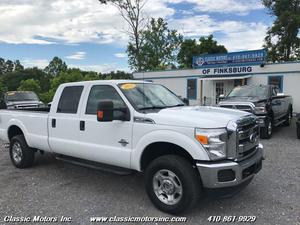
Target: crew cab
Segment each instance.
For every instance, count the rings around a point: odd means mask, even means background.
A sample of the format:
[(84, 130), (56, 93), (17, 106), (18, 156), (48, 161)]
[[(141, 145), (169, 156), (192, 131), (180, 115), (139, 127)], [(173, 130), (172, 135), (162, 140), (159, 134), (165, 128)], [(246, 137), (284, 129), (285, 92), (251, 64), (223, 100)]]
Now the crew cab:
[(31, 108), (35, 108), (44, 107), (44, 103), (40, 101), (39, 97), (34, 92), (30, 91), (9, 91), (11, 92), (6, 92), (3, 97), (0, 101), (0, 108), (3, 109), (14, 109)]
[(271, 85), (247, 85), (234, 88), (226, 97), (222, 96), (219, 105), (219, 107), (236, 109), (249, 112), (255, 114), (259, 119), (260, 130), (261, 138), (269, 139), (272, 135), (273, 131), (273, 127), (275, 127), (283, 124), (287, 126), (291, 125), (291, 121), (293, 113), (293, 102), (292, 97), (279, 93), (278, 87)]
[(51, 152), (59, 159), (81, 165), (104, 169), (120, 173), (126, 173), (132, 171), (138, 171), (145, 173), (145, 188), (150, 199), (157, 208), (168, 213), (176, 214), (188, 209), (198, 202), (200, 196), (210, 190), (224, 190), (238, 189), (247, 185), (262, 167), (263, 148), (259, 141), (257, 118), (250, 113), (234, 110), (215, 107), (187, 106), (173, 93), (164, 86), (148, 82), (127, 80), (91, 81), (61, 84), (57, 90), (50, 109), (0, 110), (0, 138), (10, 143), (10, 155), (12, 163), (18, 168), (24, 168), (32, 166), (34, 162), (34, 156), (37, 151)]

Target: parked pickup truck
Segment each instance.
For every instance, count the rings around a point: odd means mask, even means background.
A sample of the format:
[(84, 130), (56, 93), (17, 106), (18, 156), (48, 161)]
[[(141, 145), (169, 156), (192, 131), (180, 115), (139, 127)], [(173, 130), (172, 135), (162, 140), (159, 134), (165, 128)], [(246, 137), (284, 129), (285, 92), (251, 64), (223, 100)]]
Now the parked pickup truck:
[(237, 109), (240, 110), (250, 112), (258, 116), (259, 120), (261, 138), (269, 139), (272, 135), (273, 131), (273, 127), (278, 126), (282, 124), (289, 126), (290, 125), (293, 113), (293, 104), (292, 97), (279, 93), (279, 89), (275, 86), (271, 85), (251, 85), (249, 86), (240, 86), (235, 88), (224, 98), (218, 103), (220, 107)]
[(35, 152), (40, 151), (50, 152), (56, 155), (58, 159), (77, 164), (120, 172), (138, 171), (145, 173), (145, 185), (147, 194), (156, 207), (163, 211), (174, 214), (179, 213), (193, 206), (198, 200), (200, 196), (208, 190), (227, 190), (246, 186), (262, 167), (263, 149), (258, 137), (259, 129), (256, 118), (250, 113), (214, 107), (184, 106), (183, 102), (174, 94), (163, 86), (148, 82), (124, 80), (115, 81), (92, 81), (62, 84), (57, 90), (49, 111), (21, 110), (0, 110), (0, 138), (10, 143), (10, 156), (13, 164), (18, 168), (25, 168), (33, 165)]
[(0, 101), (0, 108), (3, 109), (14, 109), (31, 108), (35, 108), (44, 107), (44, 103), (40, 101), (38, 97), (34, 92), (30, 91), (9, 91), (11, 92), (6, 92), (3, 97)]

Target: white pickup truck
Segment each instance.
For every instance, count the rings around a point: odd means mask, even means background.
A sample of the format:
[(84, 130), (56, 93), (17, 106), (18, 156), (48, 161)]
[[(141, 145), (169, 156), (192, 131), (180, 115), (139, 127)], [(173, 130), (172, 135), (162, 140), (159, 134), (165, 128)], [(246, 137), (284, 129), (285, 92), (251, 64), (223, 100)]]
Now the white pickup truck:
[(259, 128), (256, 117), (249, 113), (235, 110), (210, 107), (192, 106), (184, 106), (183, 102), (173, 93), (163, 86), (149, 82), (125, 80), (95, 81), (68, 83), (59, 86), (54, 97), (50, 110), (35, 109), (19, 110), (0, 110), (0, 138), (10, 144), (10, 156), (13, 164), (18, 168), (24, 168), (32, 166), (34, 161), (34, 154), (39, 151), (51, 152), (60, 159), (82, 165), (117, 171), (137, 171), (145, 173), (145, 184), (147, 193), (155, 206), (163, 211), (174, 214), (179, 213), (193, 206), (207, 190), (225, 190), (246, 186), (261, 168), (263, 155), (263, 148), (259, 141)]

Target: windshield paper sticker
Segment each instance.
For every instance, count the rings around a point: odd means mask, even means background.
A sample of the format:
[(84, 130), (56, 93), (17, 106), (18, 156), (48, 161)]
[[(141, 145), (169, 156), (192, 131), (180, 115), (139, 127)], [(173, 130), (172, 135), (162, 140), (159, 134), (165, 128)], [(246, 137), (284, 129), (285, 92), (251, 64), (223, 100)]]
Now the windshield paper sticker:
[(136, 84), (129, 83), (121, 85), (121, 89), (126, 90), (130, 90), (135, 88), (136, 86)]

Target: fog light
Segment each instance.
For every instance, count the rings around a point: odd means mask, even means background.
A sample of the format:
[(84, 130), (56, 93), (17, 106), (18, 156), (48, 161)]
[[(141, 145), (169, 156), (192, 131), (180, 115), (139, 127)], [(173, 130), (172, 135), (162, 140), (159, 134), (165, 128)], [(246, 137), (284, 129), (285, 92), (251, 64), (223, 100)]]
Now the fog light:
[(227, 170), (222, 170), (218, 171), (218, 181), (221, 182), (227, 182), (235, 180), (236, 176), (235, 178), (235, 171), (234, 171), (231, 169), (225, 169)]

